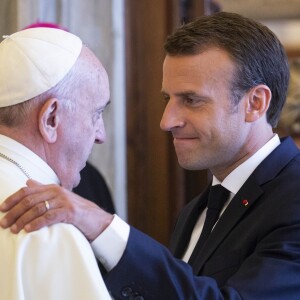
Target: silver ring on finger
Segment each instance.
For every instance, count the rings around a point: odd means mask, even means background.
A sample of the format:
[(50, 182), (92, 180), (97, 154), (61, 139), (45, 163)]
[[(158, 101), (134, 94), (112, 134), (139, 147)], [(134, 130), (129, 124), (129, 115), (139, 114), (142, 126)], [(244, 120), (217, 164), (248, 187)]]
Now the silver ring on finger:
[(50, 205), (48, 201), (47, 200), (45, 201), (44, 202), (46, 210), (47, 212), (50, 208)]

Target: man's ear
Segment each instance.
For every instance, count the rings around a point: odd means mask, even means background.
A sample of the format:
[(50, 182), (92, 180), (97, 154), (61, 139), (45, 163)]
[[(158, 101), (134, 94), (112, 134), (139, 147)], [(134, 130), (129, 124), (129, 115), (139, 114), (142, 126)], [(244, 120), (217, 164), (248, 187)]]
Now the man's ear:
[(60, 121), (58, 111), (59, 107), (59, 103), (57, 99), (55, 98), (49, 98), (43, 105), (40, 110), (38, 117), (39, 129), (42, 136), (46, 142), (51, 143), (55, 143), (57, 139), (57, 132), (58, 126)]
[(272, 94), (269, 88), (265, 85), (261, 84), (261, 85), (256, 86), (250, 90), (247, 94), (246, 102), (245, 121), (248, 122), (254, 122), (264, 116), (265, 116), (270, 104), (272, 96)]

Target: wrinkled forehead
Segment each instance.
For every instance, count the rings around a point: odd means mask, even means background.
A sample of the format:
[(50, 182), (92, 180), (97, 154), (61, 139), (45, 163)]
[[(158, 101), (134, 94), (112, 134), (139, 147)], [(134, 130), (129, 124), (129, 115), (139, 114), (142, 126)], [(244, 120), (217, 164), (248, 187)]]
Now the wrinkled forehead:
[(100, 74), (99, 79), (100, 83), (101, 93), (102, 94), (105, 101), (109, 101), (110, 97), (110, 88), (108, 75), (106, 71), (102, 65), (102, 68), (100, 68)]
[(227, 52), (219, 48), (211, 48), (206, 51), (191, 55), (175, 55), (177, 56), (167, 55), (165, 58), (163, 66), (163, 87), (171, 83), (173, 87), (178, 87), (179, 83), (183, 84), (194, 83), (198, 85), (202, 82), (206, 84), (210, 82), (213, 86), (221, 82), (231, 82), (236, 70), (235, 64)]
[(93, 52), (85, 46), (84, 46), (80, 55), (80, 63), (79, 61), (80, 66), (81, 74), (85, 74), (85, 78), (88, 84), (88, 90), (97, 93), (101, 97), (102, 101), (108, 101), (110, 97), (109, 84), (109, 80), (107, 72), (102, 64)]

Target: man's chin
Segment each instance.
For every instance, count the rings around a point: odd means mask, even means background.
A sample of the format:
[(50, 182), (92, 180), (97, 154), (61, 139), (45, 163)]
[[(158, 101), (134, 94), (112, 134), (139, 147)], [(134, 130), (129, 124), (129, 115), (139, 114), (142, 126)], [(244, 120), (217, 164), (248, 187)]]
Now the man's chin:
[(190, 171), (199, 170), (203, 170), (207, 168), (207, 167), (203, 165), (203, 166), (198, 162), (189, 160), (187, 159), (179, 159), (178, 157), (178, 162), (181, 167), (186, 170), (192, 170)]

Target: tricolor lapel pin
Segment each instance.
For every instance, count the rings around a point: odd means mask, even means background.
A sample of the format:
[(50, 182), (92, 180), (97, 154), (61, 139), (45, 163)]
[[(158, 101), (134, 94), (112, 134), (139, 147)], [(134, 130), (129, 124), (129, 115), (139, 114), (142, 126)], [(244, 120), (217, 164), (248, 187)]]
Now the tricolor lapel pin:
[(243, 200), (242, 203), (245, 207), (246, 206), (248, 205), (248, 200)]

